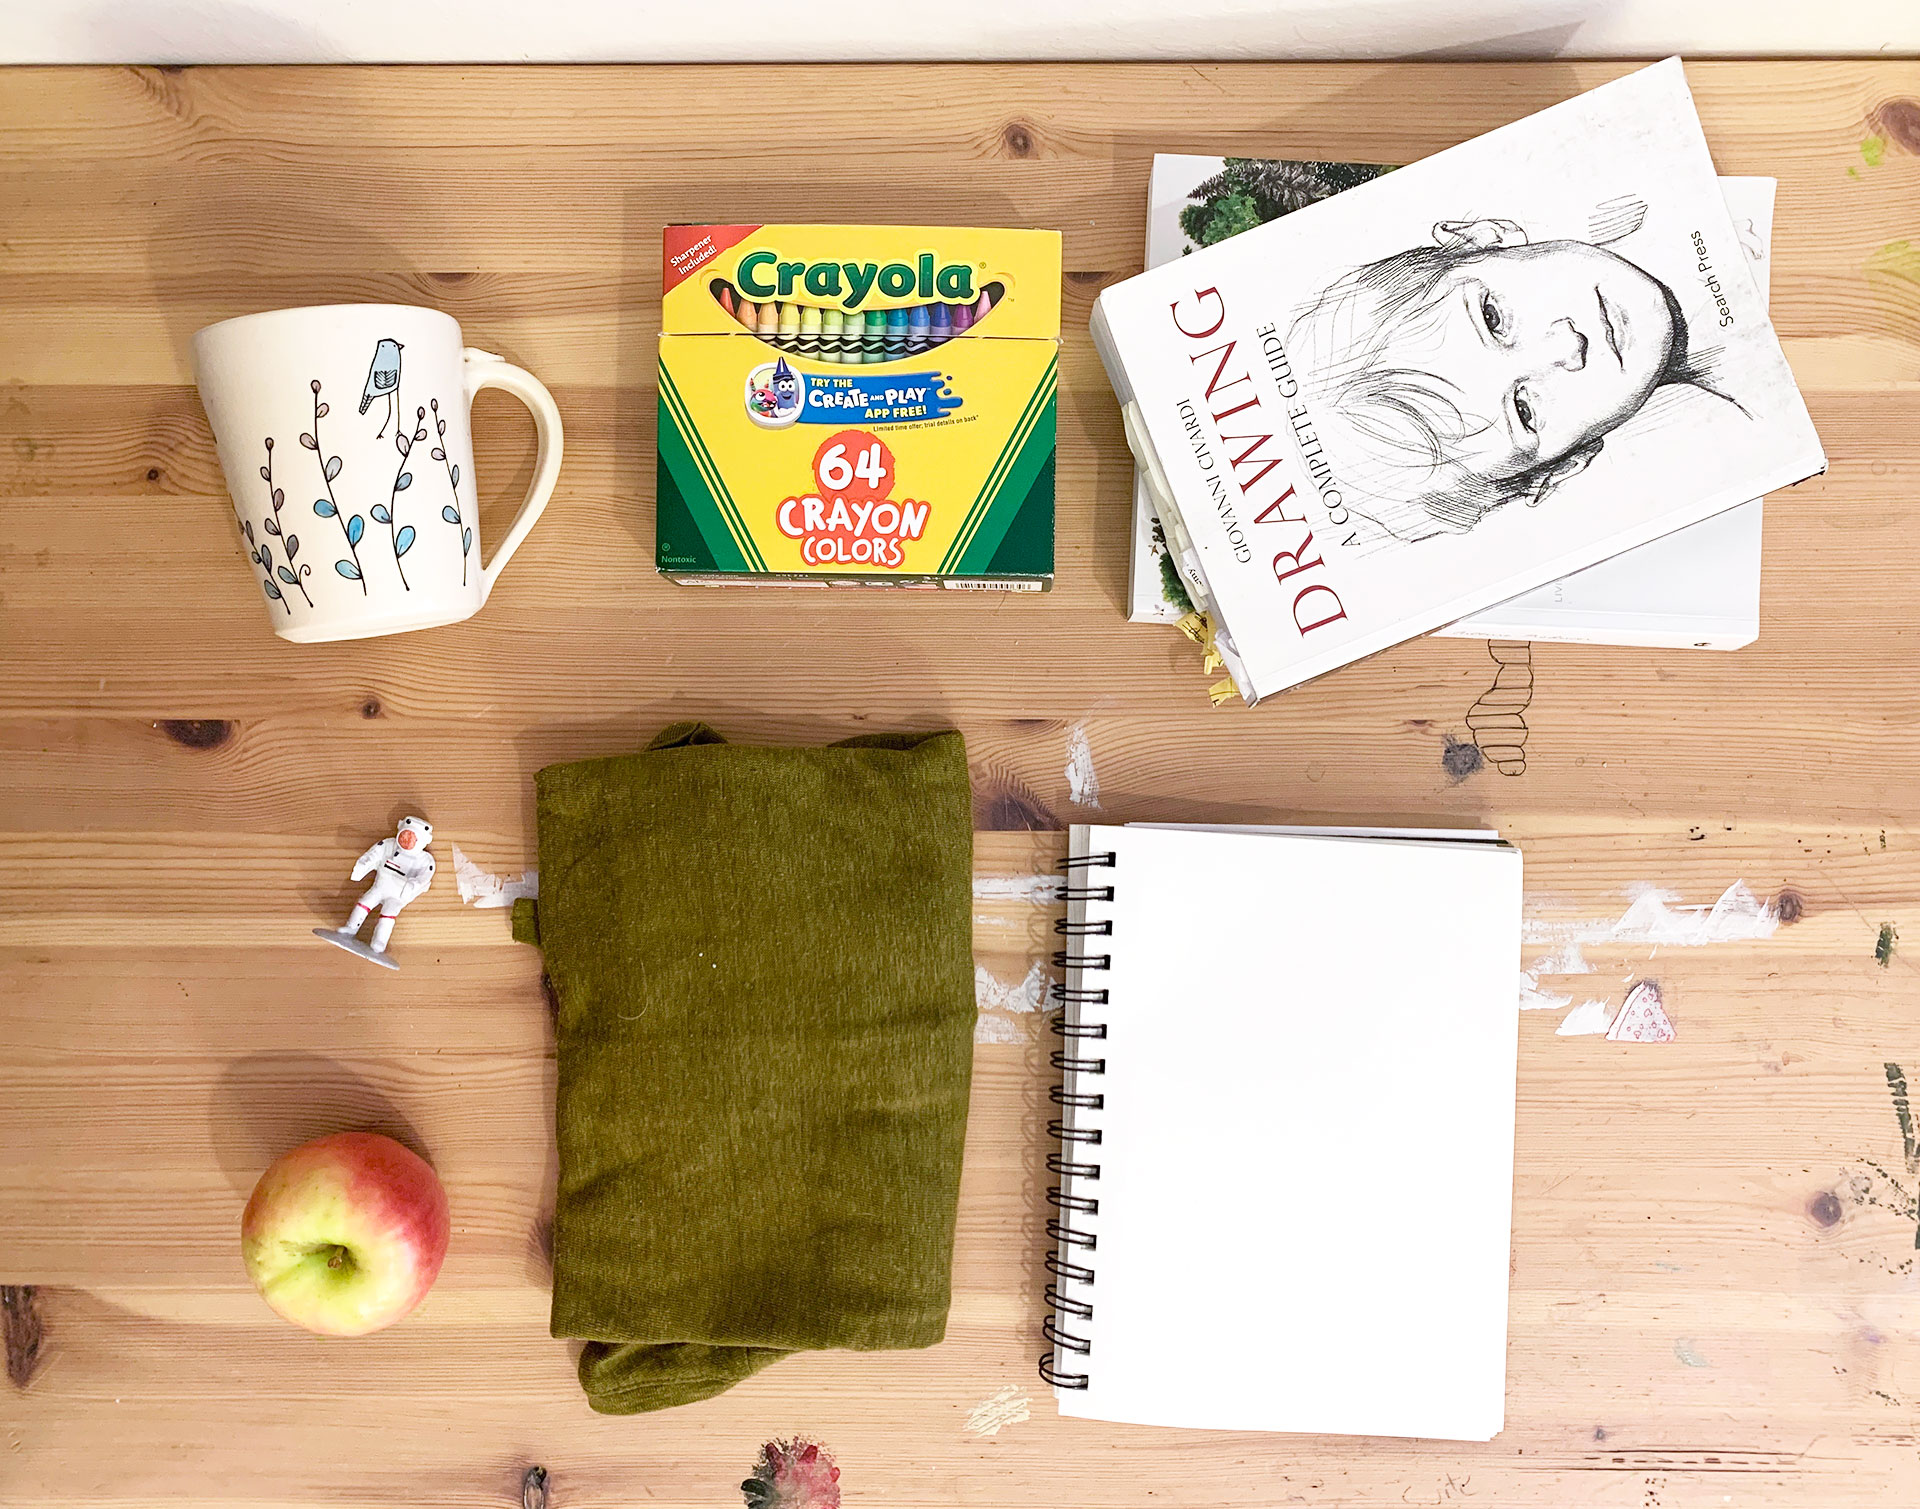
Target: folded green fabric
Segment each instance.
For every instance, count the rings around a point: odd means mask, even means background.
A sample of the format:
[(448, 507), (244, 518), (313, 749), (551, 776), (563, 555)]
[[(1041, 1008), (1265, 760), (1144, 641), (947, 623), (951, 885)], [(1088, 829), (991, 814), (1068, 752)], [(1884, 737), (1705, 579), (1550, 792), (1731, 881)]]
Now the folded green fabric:
[(786, 749), (730, 745), (703, 724), (670, 727), (640, 754), (547, 768), (536, 778), (540, 900), (515, 905), (515, 936), (541, 945), (558, 1005), (557, 1185), (552, 1333), (587, 1340), (579, 1373), (592, 1407), (613, 1414), (664, 1408), (710, 1396), (800, 1348), (923, 1348), (943, 1337), (972, 1058), (971, 801), (964, 746), (959, 733), (862, 737), (824, 748)]

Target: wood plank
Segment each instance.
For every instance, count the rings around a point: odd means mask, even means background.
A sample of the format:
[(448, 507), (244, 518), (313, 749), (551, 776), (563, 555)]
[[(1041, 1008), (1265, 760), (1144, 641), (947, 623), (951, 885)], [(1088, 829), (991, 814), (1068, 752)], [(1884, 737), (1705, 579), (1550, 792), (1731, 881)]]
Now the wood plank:
[[(1920, 984), (1904, 943), (1875, 960), (1883, 924), (1920, 946), (1920, 657), (1909, 604), (1920, 561), (1920, 285), (1889, 272), (1881, 248), (1913, 237), (1920, 155), (1861, 156), (1871, 110), (1920, 93), (1920, 63), (1693, 64), (1688, 69), (1721, 171), (1780, 176), (1774, 311), (1833, 469), (1769, 503), (1762, 640), (1733, 656), (1535, 645), (1524, 773), (1450, 777), (1441, 758), (1496, 669), (1484, 645), (1432, 639), (1397, 648), (1254, 711), (1209, 708), (1190, 648), (1166, 631), (1122, 625), (1131, 466), (1084, 324), (1097, 289), (1140, 266), (1145, 175), (1154, 150), (1408, 161), (1620, 73), (1627, 65), (1193, 65), (579, 69), (10, 69), (0, 80), (0, 1000), (0, 1282), (32, 1285), (45, 1340), (25, 1384), (0, 1383), (0, 1502), (60, 1506), (511, 1505), (532, 1462), (551, 1470), (556, 1505), (730, 1505), (762, 1441), (804, 1432), (837, 1455), (848, 1505), (931, 1506), (1605, 1505), (1884, 1505), (1920, 1495), (1916, 1197), (1884, 1064), (1920, 1079)], [(1508, 1429), (1487, 1446), (1140, 1430), (1059, 1420), (1037, 1381), (1048, 1043), (1032, 1017), (1002, 1013), (976, 1061), (949, 1339), (928, 1353), (796, 1357), (715, 1400), (641, 1421), (593, 1417), (546, 1322), (554, 1061), (537, 953), (509, 941), (504, 913), (461, 906), (448, 864), (396, 933), (401, 975), (379, 975), (305, 937), (352, 899), (345, 867), (407, 805), (490, 871), (534, 862), (531, 774), (546, 763), (627, 749), (687, 715), (746, 740), (813, 743), (879, 727), (960, 727), (976, 785), (975, 960), (1010, 985), (1051, 949), (1051, 912), (1009, 882), (1048, 871), (1070, 820), (1410, 820), (1496, 824), (1527, 852), (1528, 967), (1572, 929), (1593, 971), (1540, 982), (1577, 1000), (1657, 978), (1680, 1033), (1666, 1048), (1555, 1035), (1561, 1011), (1522, 1013)], [(1058, 588), (1041, 599), (674, 589), (650, 571), (659, 225), (730, 217), (1055, 225), (1065, 233)], [(342, 299), (431, 303), (551, 382), (569, 425), (560, 492), (485, 612), (467, 625), (365, 645), (286, 647), (266, 633), (186, 362), (195, 327), (252, 308)], [(234, 1224), (257, 1172), (283, 1147), (344, 1124), (389, 1128), (431, 1154), (454, 1196), (455, 1251), (428, 1304), (389, 1334), (329, 1345), (274, 1321), (239, 1271)], [(1693, 949), (1603, 939), (1639, 883), (1706, 905), (1739, 880), (1795, 918), (1769, 938)], [(488, 537), (531, 475), (530, 425), (491, 395), (476, 425)], [(1261, 1268), (1222, 1232), (1222, 1272), (1196, 1284), (1196, 1314), (1220, 1327)], [(968, 1412), (1005, 1385), (1027, 1392), (1033, 1417), (980, 1437)], [(1414, 1128), (1405, 1167), (1324, 1170), (1387, 1201), (1420, 1167)], [(1076, 730), (1093, 748), (1101, 807), (1076, 804), (1064, 770)]]

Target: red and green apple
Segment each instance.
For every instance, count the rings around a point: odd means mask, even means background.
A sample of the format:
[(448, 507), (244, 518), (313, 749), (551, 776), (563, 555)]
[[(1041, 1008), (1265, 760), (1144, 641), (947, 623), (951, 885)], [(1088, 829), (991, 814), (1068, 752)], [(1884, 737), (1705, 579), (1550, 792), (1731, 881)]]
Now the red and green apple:
[(242, 1252), (247, 1271), (269, 1305), (282, 1317), (319, 1335), (360, 1336), (395, 1323), (416, 1307), (434, 1283), (446, 1254), (450, 1231), (448, 1198), (432, 1166), (396, 1141), (370, 1132), (346, 1132), (323, 1137), (287, 1153), (268, 1168), (253, 1192), (242, 1218)]

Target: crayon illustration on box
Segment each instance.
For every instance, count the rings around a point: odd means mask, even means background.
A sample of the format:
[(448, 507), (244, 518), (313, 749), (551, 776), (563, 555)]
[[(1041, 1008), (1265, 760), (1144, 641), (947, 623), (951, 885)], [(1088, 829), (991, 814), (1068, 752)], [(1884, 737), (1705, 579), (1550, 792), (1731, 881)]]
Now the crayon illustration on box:
[(702, 585), (765, 582), (1047, 590), (1053, 575), (1055, 403), (1062, 247), (1058, 232), (945, 227), (700, 225), (665, 228), (659, 373), (656, 568), (673, 581)]

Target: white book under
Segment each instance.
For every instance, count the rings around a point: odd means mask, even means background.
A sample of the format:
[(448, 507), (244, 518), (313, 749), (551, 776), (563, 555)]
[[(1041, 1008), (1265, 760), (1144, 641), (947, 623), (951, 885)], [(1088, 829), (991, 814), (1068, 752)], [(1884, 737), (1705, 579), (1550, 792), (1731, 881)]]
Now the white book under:
[(1148, 1425), (1488, 1440), (1503, 1427), (1517, 1023), (1512, 991), (1520, 938), (1521, 855), (1492, 837), (1133, 827), (1072, 829), (1064, 958), (1058, 1175), (1047, 1373), (1064, 1416)]

